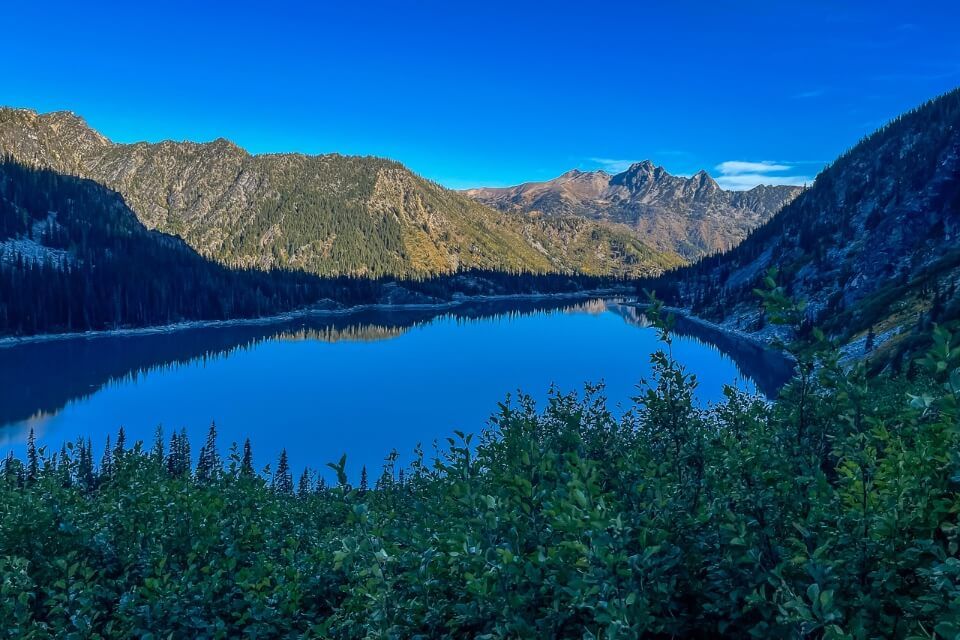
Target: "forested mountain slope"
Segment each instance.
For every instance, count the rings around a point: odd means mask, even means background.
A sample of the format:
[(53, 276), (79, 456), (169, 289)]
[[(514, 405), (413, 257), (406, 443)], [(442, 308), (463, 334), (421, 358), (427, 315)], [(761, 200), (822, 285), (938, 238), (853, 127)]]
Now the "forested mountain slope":
[(703, 170), (691, 177), (674, 176), (648, 160), (631, 165), (626, 171), (613, 175), (603, 171), (570, 171), (553, 180), (528, 183), (506, 188), (482, 188), (467, 190), (466, 194), (478, 201), (505, 211), (541, 212), (550, 216), (576, 215), (584, 218), (624, 224), (633, 230), (639, 239), (662, 251), (674, 252), (690, 260), (734, 247), (753, 229), (767, 220), (801, 191), (799, 187), (761, 185), (746, 191), (725, 191)]
[(314, 302), (328, 292), (329, 286), (306, 274), (235, 271), (202, 258), (178, 238), (145, 229), (117, 194), (91, 181), (30, 168), (8, 161), (0, 161), (0, 333), (27, 334), (48, 331), (72, 331), (134, 325), (163, 324), (188, 319), (215, 319), (259, 315)]
[(22, 335), (161, 325), (190, 320), (214, 320), (259, 317), (317, 305), (339, 308), (361, 304), (441, 303), (465, 296), (568, 292), (611, 284), (611, 279), (560, 274), (508, 274), (500, 272), (470, 271), (401, 283), (392, 278), (323, 277), (291, 270), (232, 269), (203, 257), (177, 237), (147, 229), (118, 194), (94, 182), (0, 159), (0, 334)]
[(114, 144), (70, 112), (41, 114), (21, 109), (0, 109), (0, 153), (7, 153), (18, 161), (92, 179), (120, 193), (145, 226), (179, 236), (201, 254), (233, 267), (288, 268), (324, 275), (421, 276), (474, 268), (515, 272), (579, 271), (584, 273), (650, 275), (681, 263), (676, 256), (652, 250), (624, 227), (587, 221), (575, 216), (540, 218), (519, 213), (500, 213), (413, 174), (399, 163), (372, 157), (288, 154), (252, 155), (223, 138), (207, 143), (177, 142)]
[(928, 102), (894, 120), (859, 143), (822, 172), (811, 187), (733, 250), (675, 271), (645, 285), (654, 287), (663, 298), (714, 318), (732, 317), (745, 329), (761, 329), (764, 319), (757, 314), (754, 292), (771, 266), (779, 269), (778, 281), (788, 295), (808, 301), (808, 320), (821, 324), (846, 341), (872, 333), (870, 343), (890, 341), (891, 346), (910, 338), (911, 328), (923, 329), (931, 323), (956, 317), (960, 308), (956, 287), (960, 258), (960, 89)]

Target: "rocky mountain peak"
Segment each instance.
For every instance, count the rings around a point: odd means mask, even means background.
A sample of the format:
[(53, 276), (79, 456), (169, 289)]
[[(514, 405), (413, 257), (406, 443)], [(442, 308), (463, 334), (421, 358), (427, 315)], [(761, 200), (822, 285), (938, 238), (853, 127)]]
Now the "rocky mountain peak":
[(551, 181), (524, 184), (509, 188), (473, 189), (467, 192), (470, 197), (499, 209), (552, 214), (571, 214), (628, 225), (647, 241), (652, 240), (657, 248), (692, 259), (733, 246), (751, 230), (769, 218), (801, 190), (794, 187), (771, 187), (759, 197), (746, 197), (740, 192), (725, 191), (706, 171), (700, 171), (690, 178), (676, 176), (649, 160), (633, 164), (624, 171), (612, 176), (603, 172), (570, 171)]
[[(734, 248), (669, 276), (658, 285), (677, 284), (679, 295), (670, 302), (693, 306), (695, 313), (721, 314), (731, 322), (764, 329), (757, 321), (755, 288), (762, 285), (769, 267), (780, 270), (779, 283), (797, 300), (805, 300), (807, 317), (845, 341), (874, 327), (908, 350), (911, 340), (899, 331), (915, 322), (935, 322), (958, 310), (955, 294), (960, 277), (960, 262), (955, 251), (960, 237), (960, 89), (955, 89), (899, 117), (868, 136), (822, 171), (808, 189), (793, 188), (798, 195), (766, 224)], [(740, 206), (764, 206), (786, 187), (761, 186), (734, 194)], [(697, 309), (699, 303), (711, 308)]]
[(624, 171), (613, 176), (610, 181), (612, 185), (620, 185), (635, 189), (646, 185), (661, 175), (668, 174), (660, 167), (658, 167), (648, 160), (632, 164)]
[(0, 150), (28, 164), (57, 167), (69, 173), (79, 173), (80, 157), (88, 153), (100, 153), (114, 145), (107, 138), (94, 130), (80, 117), (70, 111), (60, 111), (43, 114), (28, 109), (0, 108)]
[(89, 128), (89, 126), (85, 120), (74, 112), (67, 110), (59, 110), (36, 116), (41, 118), (52, 124), (64, 124), (72, 126), (81, 126)]
[[(534, 272), (653, 273), (678, 263), (675, 255), (654, 251), (626, 229), (591, 220), (498, 213), (462, 195), (420, 178), (397, 162), (371, 157), (285, 153), (252, 155), (223, 137), (209, 142), (175, 141), (113, 144), (71, 111), (40, 114), (30, 110), (0, 109), (0, 155), (8, 154), (17, 162), (90, 179), (120, 193), (140, 222), (147, 227), (179, 236), (199, 253), (233, 267), (270, 269), (280, 267), (328, 275), (419, 276), (471, 268)], [(569, 182), (570, 193), (595, 193), (607, 185), (607, 174), (580, 171)]]
[(568, 171), (559, 176), (554, 180), (579, 181), (590, 181), (598, 179), (609, 179), (610, 175), (609, 173), (603, 170), (584, 171), (576, 168)]
[(645, 160), (633, 164), (627, 169), (627, 173), (654, 173), (658, 168), (662, 169), (662, 167), (657, 167), (651, 160)]
[(698, 190), (717, 191), (721, 190), (719, 184), (706, 171), (701, 169), (690, 178), (690, 183), (695, 186)]

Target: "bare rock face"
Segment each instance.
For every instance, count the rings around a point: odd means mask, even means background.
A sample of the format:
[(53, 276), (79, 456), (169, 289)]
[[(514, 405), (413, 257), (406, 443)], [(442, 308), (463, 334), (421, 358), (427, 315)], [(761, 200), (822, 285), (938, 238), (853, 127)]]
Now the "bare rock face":
[(98, 155), (112, 144), (107, 139), (88, 127), (84, 121), (73, 113), (63, 111), (40, 115), (33, 111), (22, 109), (1, 109), (0, 114), (0, 140), (4, 141), (0, 147), (0, 151), (25, 164), (54, 167), (65, 173), (78, 174), (83, 158)]
[(755, 311), (758, 303), (753, 288), (760, 287), (769, 268), (778, 269), (777, 283), (792, 297), (806, 301), (808, 317), (844, 339), (876, 325), (878, 332), (914, 325), (920, 320), (947, 321), (960, 312), (960, 250), (960, 90), (955, 90), (906, 113), (867, 137), (826, 168), (811, 186), (734, 249), (668, 275), (653, 284), (673, 301), (714, 317), (729, 316), (735, 308)]
[(633, 165), (615, 176), (602, 171), (570, 171), (553, 180), (503, 188), (480, 188), (463, 192), (481, 203), (503, 210), (577, 215), (588, 219), (618, 223), (633, 229), (639, 240), (661, 251), (672, 252), (691, 259), (729, 249), (745, 238), (749, 231), (766, 221), (801, 191), (799, 187), (779, 186), (759, 186), (747, 191), (725, 191), (703, 170), (689, 178), (674, 176), (648, 160)]
[(545, 272), (572, 270), (598, 274), (651, 275), (680, 262), (673, 253), (654, 250), (622, 227), (609, 224), (499, 212), (421, 178), (398, 163), (378, 158), (325, 155), (280, 154), (252, 155), (223, 138), (207, 143), (175, 142), (116, 144), (99, 134), (73, 113), (38, 114), (29, 110), (0, 108), (0, 152), (20, 162), (90, 179), (119, 192), (146, 227), (178, 235), (201, 254), (233, 267), (292, 268), (324, 275), (407, 276), (447, 273), (463, 268)]

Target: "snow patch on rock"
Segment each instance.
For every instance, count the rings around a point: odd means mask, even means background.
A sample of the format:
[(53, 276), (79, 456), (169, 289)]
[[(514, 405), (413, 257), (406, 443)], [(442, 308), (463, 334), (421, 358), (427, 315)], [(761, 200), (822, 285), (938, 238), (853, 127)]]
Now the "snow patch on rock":
[(66, 250), (47, 247), (31, 239), (20, 237), (0, 241), (0, 263), (7, 264), (15, 264), (21, 257), (25, 264), (36, 265), (50, 263), (62, 269), (72, 262), (72, 256)]
[[(51, 264), (62, 270), (73, 262), (73, 256), (66, 250), (49, 247), (42, 244), (42, 240), (51, 227), (58, 228), (57, 213), (50, 210), (47, 218), (34, 222), (29, 237), (21, 236), (0, 240), (0, 264), (15, 264), (20, 260), (29, 265)], [(41, 241), (35, 239), (40, 237)]]

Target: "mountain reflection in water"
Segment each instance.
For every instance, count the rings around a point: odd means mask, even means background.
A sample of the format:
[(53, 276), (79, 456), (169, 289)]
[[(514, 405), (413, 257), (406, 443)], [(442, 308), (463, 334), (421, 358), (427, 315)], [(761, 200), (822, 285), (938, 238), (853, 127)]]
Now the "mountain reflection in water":
[[(331, 422), (325, 433), (331, 447), (356, 448), (349, 433), (357, 430), (357, 438), (375, 422), (392, 421), (376, 454), (360, 451), (360, 459), (375, 460), (392, 447), (403, 451), (456, 430), (478, 431), (505, 393), (518, 387), (538, 395), (554, 382), (566, 392), (601, 377), (618, 391), (611, 399), (622, 403), (648, 367), (648, 353), (658, 346), (644, 315), (634, 306), (617, 300), (545, 300), (473, 302), (450, 309), (373, 309), (345, 315), (302, 317), (281, 322), (210, 327), (117, 336), (106, 335), (28, 343), (0, 349), (0, 446), (20, 451), (32, 426), (45, 445), (59, 447), (63, 440), (91, 434), (95, 441), (125, 424), (130, 440), (150, 438), (149, 428), (166, 413), (168, 432), (185, 424), (195, 439), (215, 417), (225, 445), (249, 433), (255, 443), (270, 452), (282, 445), (310, 449), (319, 436), (316, 430), (295, 434), (289, 424)], [(713, 377), (706, 399), (718, 399), (717, 388), (739, 375), (769, 397), (790, 377), (793, 368), (782, 356), (742, 340), (679, 318), (676, 326), (681, 362), (701, 379)], [(284, 434), (254, 420), (283, 426), (290, 441), (263, 446), (263, 438), (284, 441)], [(321, 452), (332, 460), (339, 450)], [(314, 345), (305, 351), (295, 344)]]

